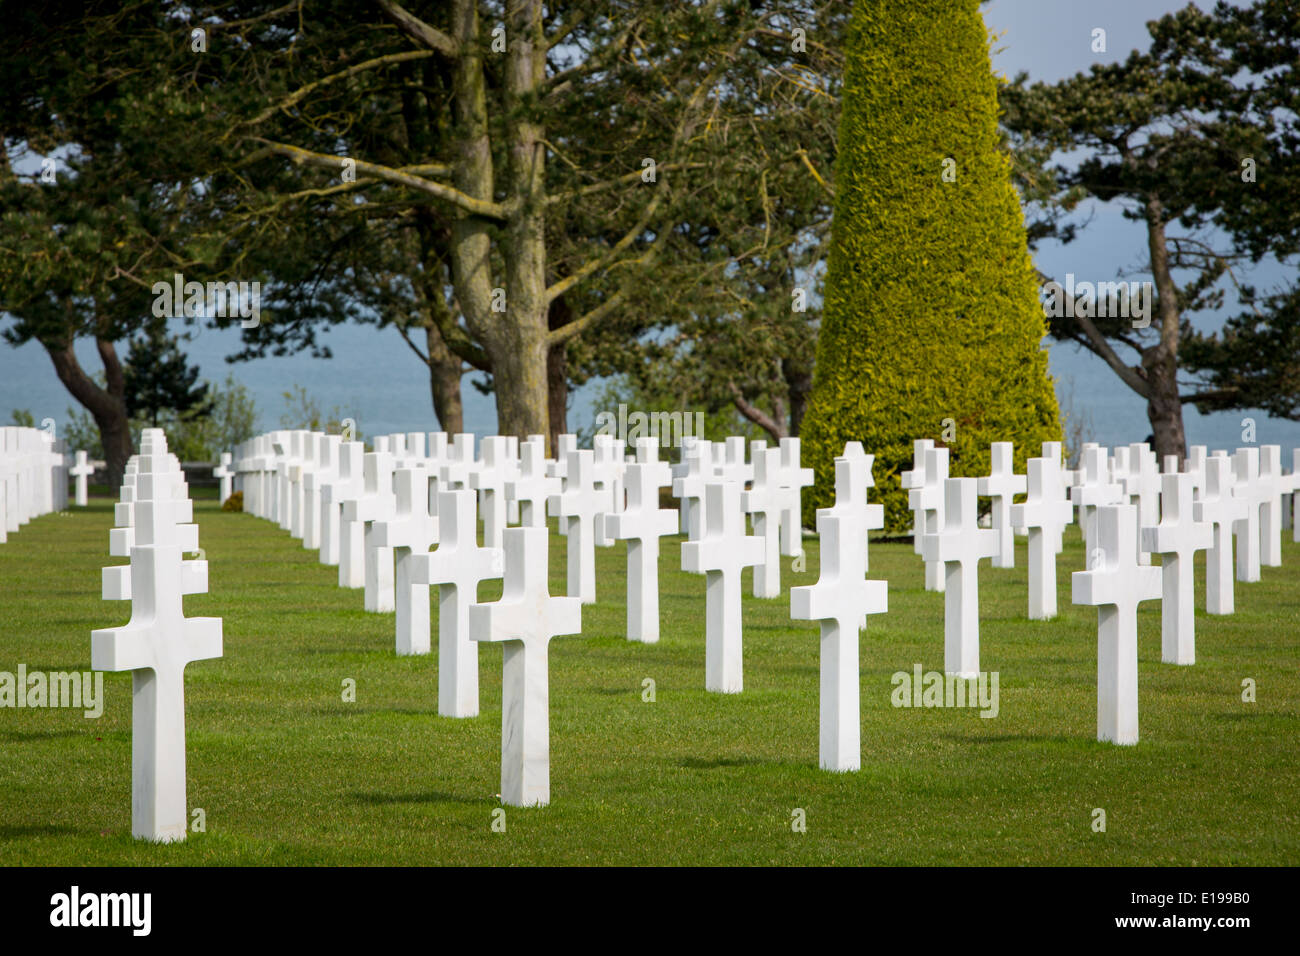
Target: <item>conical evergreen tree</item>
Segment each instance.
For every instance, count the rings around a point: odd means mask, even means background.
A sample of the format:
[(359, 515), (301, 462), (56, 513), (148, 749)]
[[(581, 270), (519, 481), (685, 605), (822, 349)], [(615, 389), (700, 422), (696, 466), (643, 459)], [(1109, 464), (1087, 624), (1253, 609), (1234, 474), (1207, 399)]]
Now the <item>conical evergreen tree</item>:
[(207, 384), (198, 384), (200, 369), (196, 366), (189, 366), (176, 338), (168, 335), (163, 324), (154, 324), (143, 336), (132, 340), (125, 369), (125, 393), (128, 412), (132, 417), (144, 416), (154, 428), (158, 426), (163, 413), (169, 412), (178, 418), (186, 416), (197, 417), (210, 413), (209, 388)]
[(856, 5), (848, 40), (836, 169), (834, 221), (813, 390), (802, 432), (806, 463), (816, 468), (817, 484), (805, 498), (805, 522), (834, 499), (834, 459), (854, 439), (876, 456), (874, 472), (890, 531), (904, 531), (912, 524), (898, 474), (911, 466), (913, 439), (930, 438), (950, 449), (951, 475), (987, 474), (991, 441), (1013, 440), (1019, 471), (1045, 440), (1061, 440), (1058, 406), (1041, 344), (1047, 325), (1027, 247), (1022, 211), (999, 140), (996, 86), (978, 0), (877, 0)]

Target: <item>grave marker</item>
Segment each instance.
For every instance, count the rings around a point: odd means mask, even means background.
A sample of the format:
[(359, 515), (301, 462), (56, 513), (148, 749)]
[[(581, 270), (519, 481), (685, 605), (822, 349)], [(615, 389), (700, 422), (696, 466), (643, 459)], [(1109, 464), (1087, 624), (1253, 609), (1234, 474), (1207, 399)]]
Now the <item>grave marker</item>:
[(548, 588), (548, 531), (540, 527), (507, 528), (504, 538), (505, 568), (503, 597), (498, 601), (470, 607), (470, 631), (474, 641), (503, 643), (501, 802), (515, 806), (543, 806), (549, 803), (549, 642), (556, 636), (581, 634), (581, 601), (574, 597), (551, 597)]

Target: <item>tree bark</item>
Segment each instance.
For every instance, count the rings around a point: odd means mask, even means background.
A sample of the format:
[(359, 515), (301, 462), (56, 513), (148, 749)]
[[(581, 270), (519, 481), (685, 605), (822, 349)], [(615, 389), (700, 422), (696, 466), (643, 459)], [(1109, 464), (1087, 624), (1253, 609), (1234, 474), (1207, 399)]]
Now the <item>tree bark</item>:
[(1187, 454), (1182, 408), (1177, 382), (1180, 317), (1177, 301), (1177, 288), (1171, 275), (1162, 204), (1158, 198), (1153, 197), (1147, 200), (1146, 212), (1150, 260), (1157, 294), (1160, 342), (1142, 353), (1142, 362), (1149, 389), (1147, 411), (1158, 459), (1174, 454), (1181, 459)]
[(789, 415), (789, 435), (799, 436), (803, 418), (805, 414), (812, 386), (812, 371), (801, 363), (797, 363), (789, 359), (783, 359), (781, 365), (783, 375), (788, 387)]
[[(558, 436), (567, 432), (567, 406), (569, 393), (567, 353), (568, 341), (551, 346), (549, 350), (547, 364), (548, 390), (549, 448), (558, 448)], [(562, 295), (552, 301), (548, 313), (548, 328), (552, 330), (562, 327), (573, 320), (572, 311), (568, 306), (566, 297)]]
[(461, 359), (450, 351), (437, 328), (431, 325), (426, 328), (426, 345), (433, 407), (440, 429), (449, 434), (456, 434), (464, 431), (464, 421), (461, 385), (464, 364)]
[(96, 345), (105, 369), (106, 388), (101, 388), (82, 369), (75, 354), (72, 338), (62, 345), (45, 344), (59, 379), (78, 402), (91, 414), (99, 430), (104, 451), (109, 485), (115, 490), (120, 486), (127, 461), (134, 452), (125, 400), (124, 373), (113, 343), (103, 338), (96, 338)]
[(728, 388), (731, 393), (733, 405), (742, 416), (762, 428), (774, 442), (778, 443), (782, 438), (789, 437), (783, 415), (779, 409), (775, 411), (775, 415), (770, 415), (751, 403), (745, 398), (741, 389), (734, 382), (728, 381)]
[(504, 86), (507, 117), (507, 194), (518, 203), (504, 230), (506, 275), (505, 296), (510, 320), (496, 324), (489, 345), (497, 391), (498, 433), (523, 438), (530, 434), (550, 435), (548, 379), (549, 339), (545, 229), (544, 128), (532, 118), (529, 104), (545, 76), (541, 0), (521, 0), (508, 8), (507, 49)]

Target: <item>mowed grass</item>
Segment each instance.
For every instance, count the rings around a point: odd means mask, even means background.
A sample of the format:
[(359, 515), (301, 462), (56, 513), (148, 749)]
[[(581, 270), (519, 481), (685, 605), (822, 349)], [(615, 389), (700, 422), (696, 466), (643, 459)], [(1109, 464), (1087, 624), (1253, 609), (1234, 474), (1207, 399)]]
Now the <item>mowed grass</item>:
[[(598, 604), (583, 608), (584, 635), (551, 642), (551, 806), (505, 810), (505, 833), (491, 829), (500, 782), (501, 647), (480, 650), (481, 715), (464, 721), (437, 716), (437, 653), (420, 659), (394, 655), (393, 615), (364, 613), (361, 592), (337, 588), (335, 573), (278, 527), (248, 515), (223, 513), (209, 497), (194, 506), (210, 568), (210, 593), (185, 598), (186, 613), (224, 618), (225, 657), (191, 664), (186, 675), (189, 807), (204, 809), (207, 829), (179, 845), (154, 846), (130, 838), (131, 677), (105, 675), (106, 709), (98, 721), (71, 710), (0, 709), (0, 863), (45, 865), (282, 864), (1011, 864), (1153, 865), (1292, 864), (1300, 860), (1300, 634), (1300, 546), (1285, 541), (1282, 568), (1264, 569), (1262, 583), (1238, 586), (1236, 615), (1197, 618), (1197, 664), (1186, 668), (1161, 663), (1159, 602), (1140, 612), (1140, 744), (1123, 748), (1096, 743), (1096, 609), (1070, 605), (1069, 572), (1085, 563), (1075, 529), (1059, 562), (1059, 618), (1050, 622), (1026, 621), (1025, 541), (1019, 538), (1016, 570), (980, 569), (982, 669), (1000, 672), (1000, 712), (987, 720), (975, 709), (901, 709), (890, 705), (895, 671), (943, 669), (943, 595), (923, 591), (923, 565), (907, 543), (872, 544), (871, 575), (889, 580), (889, 613), (871, 617), (861, 640), (862, 770), (840, 775), (818, 770), (818, 632), (815, 624), (790, 621), (788, 592), (769, 600), (744, 599), (744, 693), (724, 696), (704, 691), (705, 578), (680, 572), (680, 538), (665, 539), (661, 559), (662, 641), (647, 646), (624, 639), (625, 545), (598, 550)], [(99, 600), (100, 568), (106, 564), (111, 502), (36, 519), (0, 547), (0, 670), (88, 670), (91, 629), (127, 622), (129, 607)], [(816, 581), (819, 549), (809, 538), (805, 571), (783, 566), (783, 587)], [(564, 590), (564, 538), (551, 535), (552, 593)], [(1257, 682), (1257, 703), (1242, 702), (1244, 678)], [(356, 680), (357, 702), (341, 700), (344, 678)], [(1093, 832), (1094, 807), (1106, 811), (1106, 832)], [(795, 808), (805, 811), (806, 833), (791, 828)], [(645, 679), (654, 680), (655, 702), (642, 701)], [(1203, 564), (1198, 574), (1198, 610), (1203, 611)], [(497, 597), (500, 585), (481, 589), (480, 600)]]

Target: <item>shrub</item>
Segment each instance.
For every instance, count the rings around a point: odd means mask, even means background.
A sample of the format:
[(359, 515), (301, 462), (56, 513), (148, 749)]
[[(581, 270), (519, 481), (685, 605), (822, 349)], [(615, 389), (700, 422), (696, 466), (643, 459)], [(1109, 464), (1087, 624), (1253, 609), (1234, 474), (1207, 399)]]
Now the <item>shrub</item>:
[(886, 506), (886, 529), (899, 532), (911, 525), (898, 473), (911, 467), (913, 439), (929, 437), (950, 448), (951, 475), (987, 474), (992, 441), (1015, 441), (1017, 466), (1040, 452), (1040, 442), (1062, 438), (1057, 403), (1042, 344), (1046, 324), (1027, 247), (1022, 213), (999, 137), (996, 86), (977, 0), (882, 0), (856, 6), (848, 37), (836, 170), (834, 220), (813, 389), (802, 432), (805, 463), (816, 469), (817, 483), (805, 499), (805, 522), (834, 499), (834, 457), (853, 439), (875, 456), (876, 493)]

